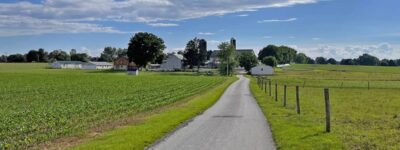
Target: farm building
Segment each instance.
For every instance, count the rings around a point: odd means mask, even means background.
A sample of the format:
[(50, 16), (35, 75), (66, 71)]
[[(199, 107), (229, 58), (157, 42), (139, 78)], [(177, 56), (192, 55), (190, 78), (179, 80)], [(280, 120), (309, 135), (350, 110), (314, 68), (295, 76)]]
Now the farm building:
[(112, 69), (113, 67), (113, 65), (107, 62), (90, 62), (86, 63), (83, 63), (82, 65), (82, 69), (89, 70), (103, 70)]
[(159, 64), (149, 64), (148, 66), (148, 70), (160, 70), (160, 66), (162, 65)]
[(160, 70), (169, 71), (173, 71), (178, 69), (182, 69), (183, 68), (183, 64), (182, 59), (183, 61), (183, 56), (179, 54), (169, 54), (167, 57), (160, 66)]
[(127, 69), (129, 62), (128, 58), (124, 57), (121, 57), (117, 58), (114, 62), (114, 70), (127, 70)]
[[(221, 50), (213, 50), (211, 54), (208, 62), (206, 63), (209, 68), (217, 68), (220, 63), (218, 56), (218, 55), (220, 51)], [(231, 38), (230, 43), (235, 49), (236, 55), (240, 55), (244, 53), (250, 53), (254, 55), (255, 55), (254, 50), (252, 49), (237, 49), (236, 46), (236, 40), (233, 38)]]
[(257, 66), (252, 68), (251, 70), (251, 74), (256, 76), (260, 76), (271, 75), (274, 73), (273, 68), (270, 66), (265, 65), (263, 64), (259, 64), (261, 65), (257, 65)]
[(56, 61), (51, 64), (51, 68), (58, 69), (80, 69), (82, 66), (83, 62), (79, 61)]

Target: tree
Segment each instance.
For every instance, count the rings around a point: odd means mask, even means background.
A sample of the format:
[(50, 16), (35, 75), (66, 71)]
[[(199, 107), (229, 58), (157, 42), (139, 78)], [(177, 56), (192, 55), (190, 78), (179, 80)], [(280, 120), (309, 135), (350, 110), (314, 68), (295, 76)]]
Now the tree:
[(184, 59), (183, 61), (185, 66), (189, 66), (190, 69), (193, 69), (193, 66), (198, 65), (200, 60), (199, 59), (199, 55), (200, 51), (198, 45), (198, 41), (196, 37), (195, 39), (188, 41), (188, 42), (184, 51), (183, 55)]
[(353, 59), (342, 59), (340, 63), (342, 65), (355, 65), (355, 63)]
[(295, 61), (296, 63), (301, 64), (306, 64), (307, 62), (307, 56), (303, 53), (298, 53), (296, 56)]
[(212, 56), (213, 51), (209, 50), (208, 52), (207, 50), (207, 60), (210, 60), (211, 54)]
[(295, 61), (297, 51), (294, 49), (286, 46), (282, 46), (278, 47), (274, 45), (267, 45), (269, 46), (265, 47), (259, 52), (258, 57), (259, 60), (263, 60), (264, 57), (269, 56), (274, 56), (276, 59), (278, 63), (290, 63)]
[(389, 66), (389, 60), (388, 59), (384, 59), (380, 61), (380, 65), (383, 66)]
[(50, 51), (49, 58), (52, 61), (56, 60), (61, 61), (65, 61), (70, 60), (70, 56), (64, 51), (60, 50), (55, 50), (51, 52)]
[(322, 57), (318, 57), (315, 59), (317, 65), (318, 64), (327, 64), (327, 62), (326, 58)]
[(316, 63), (315, 60), (309, 57), (307, 57), (307, 64), (315, 64)]
[(357, 60), (358, 64), (363, 65), (367, 65), (374, 66), (379, 65), (380, 62), (378, 58), (374, 56), (368, 54), (364, 54), (360, 56), (359, 57)]
[(48, 51), (47, 53), (44, 49), (40, 48), (39, 47), (38, 54), (39, 58), (39, 62), (48, 62)]
[(11, 54), (13, 55), (9, 55), (7, 58), (7, 61), (10, 62), (25, 62), (26, 60), (25, 56), (21, 54)]
[(273, 56), (266, 56), (268, 57), (264, 57), (262, 61), (262, 63), (269, 66), (276, 67), (277, 65), (277, 61), (275, 57)]
[(134, 62), (140, 67), (146, 67), (146, 65), (150, 62), (155, 61), (156, 57), (160, 55), (166, 47), (163, 40), (155, 35), (151, 33), (143, 32), (139, 32), (134, 35), (130, 40), (128, 47), (128, 52), (127, 52), (129, 59), (130, 62)]
[(268, 45), (268, 46), (263, 48), (263, 49), (259, 51), (258, 55), (258, 59), (261, 60), (263, 60), (264, 57), (271, 56), (277, 56), (279, 49), (277, 46), (273, 45)]
[(117, 49), (113, 47), (105, 47), (103, 51), (100, 56), (100, 59), (104, 61), (111, 62), (115, 59), (117, 58)]
[(26, 61), (29, 62), (39, 62), (39, 58), (38, 51), (34, 50), (30, 50), (26, 55)]
[(389, 60), (389, 61), (388, 65), (391, 66), (397, 66), (396, 61), (394, 60)]
[(125, 49), (119, 48), (116, 53), (117, 53), (117, 56), (120, 57), (127, 57), (127, 51), (129, 50)]
[(244, 52), (246, 53), (241, 53), (238, 58), (239, 60), (239, 64), (242, 68), (243, 66), (248, 73), (251, 69), (251, 68), (255, 67), (258, 63), (258, 59), (257, 58), (254, 54), (255, 53), (249, 52)]
[(219, 70), (222, 75), (232, 75), (233, 73), (233, 69), (236, 65), (236, 52), (234, 46), (230, 44), (227, 42), (222, 42), (218, 47), (220, 50), (218, 54), (218, 57), (220, 61)]
[(329, 58), (327, 61), (328, 64), (336, 65), (338, 62), (333, 58)]
[(184, 65), (189, 65), (189, 68), (193, 69), (193, 66), (197, 66), (198, 70), (200, 67), (200, 66), (204, 64), (207, 59), (207, 44), (205, 40), (204, 39), (200, 39), (194, 38), (194, 39), (189, 41), (187, 44), (185, 49), (183, 53), (184, 59)]
[(73, 54), (70, 56), (72, 62), (73, 61), (77, 61), (88, 62), (90, 60), (89, 56), (85, 53), (77, 53)]
[(151, 63), (158, 64), (162, 64), (164, 59), (168, 56), (167, 55), (163, 53), (162, 53), (156, 57), (156, 59)]

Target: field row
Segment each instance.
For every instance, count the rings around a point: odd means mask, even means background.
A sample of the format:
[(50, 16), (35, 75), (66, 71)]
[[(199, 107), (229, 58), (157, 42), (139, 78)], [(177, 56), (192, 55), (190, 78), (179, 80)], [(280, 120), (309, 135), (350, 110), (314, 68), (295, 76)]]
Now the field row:
[(136, 77), (131, 77), (119, 74), (107, 73), (91, 73), (79, 71), (70, 71), (70, 73), (55, 73), (52, 70), (47, 73), (2, 73), (0, 79), (0, 104), (2, 108), (0, 112), (0, 147), (7, 147), (11, 148), (27, 146), (66, 135), (73, 135), (78, 134), (93, 126), (140, 112), (150, 110), (159, 106), (166, 105), (204, 90), (223, 82), (226, 79), (219, 77), (212, 77), (173, 75), (162, 75), (158, 74), (144, 75)]

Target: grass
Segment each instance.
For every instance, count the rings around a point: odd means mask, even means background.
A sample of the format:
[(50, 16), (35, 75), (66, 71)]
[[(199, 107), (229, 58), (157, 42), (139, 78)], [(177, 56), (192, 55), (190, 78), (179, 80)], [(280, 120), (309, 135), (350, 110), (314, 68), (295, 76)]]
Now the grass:
[[(251, 89), (269, 122), (276, 142), (279, 149), (400, 149), (400, 101), (399, 88), (397, 82), (400, 78), (397, 74), (398, 68), (394, 68), (392, 73), (385, 67), (338, 66), (328, 65), (295, 65), (287, 69), (278, 71), (276, 76), (270, 77), (273, 83), (278, 82), (278, 103), (274, 99), (274, 85), (272, 89), (272, 96), (260, 89), (257, 84), (255, 78), (252, 78)], [(332, 121), (332, 133), (325, 133), (325, 110), (323, 92), (324, 87), (330, 88), (330, 94)], [(296, 114), (295, 89), (296, 84), (300, 86), (301, 115)], [(287, 99), (288, 106), (284, 107), (282, 101), (284, 84), (288, 84)], [(373, 81), (380, 84), (375, 84), (371, 85), (369, 91), (366, 82)], [(368, 78), (361, 76), (357, 79), (358, 74), (365, 74)], [(306, 79), (306, 83), (303, 88), (303, 79)], [(339, 86), (343, 81), (346, 86)], [(347, 70), (346, 72), (336, 71), (338, 70)], [(392, 77), (387, 80), (383, 80), (388, 77)], [(302, 70), (300, 74), (298, 70)], [(370, 71), (377, 70), (377, 72)]]
[(71, 149), (135, 149), (139, 150), (143, 149), (162, 137), (169, 132), (174, 129), (179, 125), (189, 119), (197, 115), (202, 112), (216, 102), (226, 89), (232, 82), (236, 80), (235, 78), (230, 78), (227, 82), (205, 92), (192, 97), (183, 103), (174, 106), (153, 114), (147, 115), (143, 118), (141, 122), (133, 124), (114, 130), (110, 131), (99, 137), (91, 141), (84, 143)]
[(15, 149), (24, 148), (28, 148), (43, 142), (66, 136), (72, 136), (84, 134), (88, 129), (120, 119), (140, 113), (150, 111), (163, 106), (177, 102), (185, 98), (226, 82), (228, 78), (190, 75), (186, 74), (170, 74), (141, 72), (141, 76), (127, 76), (126, 73), (118, 72), (114, 73), (101, 71), (46, 69), (47, 64), (39, 64), (0, 64), (0, 106), (2, 107), (0, 111), (0, 149), (7, 148)]

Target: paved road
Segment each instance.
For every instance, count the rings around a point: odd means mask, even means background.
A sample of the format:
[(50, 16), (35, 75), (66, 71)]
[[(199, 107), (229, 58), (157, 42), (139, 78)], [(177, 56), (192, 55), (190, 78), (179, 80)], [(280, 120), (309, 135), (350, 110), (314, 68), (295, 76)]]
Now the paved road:
[(185, 126), (179, 129), (149, 149), (160, 150), (269, 150), (276, 149), (272, 137), (269, 127), (264, 116), (252, 95), (249, 89), (249, 79), (240, 76), (240, 80), (237, 81), (230, 86), (217, 103), (203, 113), (195, 118)]

